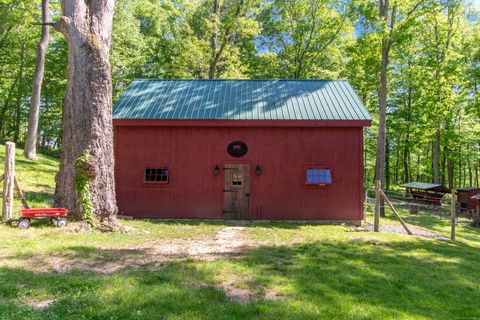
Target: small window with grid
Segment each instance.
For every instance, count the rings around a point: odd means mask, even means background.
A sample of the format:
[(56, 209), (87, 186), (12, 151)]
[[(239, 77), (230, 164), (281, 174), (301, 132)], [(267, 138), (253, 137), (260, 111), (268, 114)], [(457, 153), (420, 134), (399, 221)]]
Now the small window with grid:
[(332, 184), (332, 175), (331, 170), (330, 168), (320, 167), (307, 167), (305, 170), (305, 185), (316, 186), (328, 185)]
[(154, 183), (167, 184), (169, 181), (169, 168), (165, 167), (161, 168), (152, 168), (148, 167), (145, 169), (144, 182), (149, 183)]

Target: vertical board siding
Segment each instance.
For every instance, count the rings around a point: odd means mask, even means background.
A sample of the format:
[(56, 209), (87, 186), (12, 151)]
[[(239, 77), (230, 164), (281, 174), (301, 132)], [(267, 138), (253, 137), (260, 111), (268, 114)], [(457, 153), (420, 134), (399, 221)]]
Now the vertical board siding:
[[(362, 201), (363, 197), (363, 152), (362, 145), (363, 127), (343, 128), (326, 128), (230, 127), (127, 127), (115, 128), (116, 155), (117, 197), (120, 213), (141, 217), (176, 218), (223, 218), (223, 213), (224, 163), (250, 163), (251, 219), (361, 220), (363, 215)], [(305, 165), (331, 166), (334, 180), (332, 186), (315, 188), (304, 187), (303, 180)], [(166, 185), (147, 185), (142, 182), (145, 166), (168, 166), (170, 170), (170, 182)], [(248, 152), (243, 158), (233, 158), (227, 152), (227, 144), (240, 139), (248, 145)], [(220, 169), (218, 176), (213, 175), (214, 165), (219, 165)], [(255, 168), (258, 164), (262, 171), (260, 176), (255, 175)]]

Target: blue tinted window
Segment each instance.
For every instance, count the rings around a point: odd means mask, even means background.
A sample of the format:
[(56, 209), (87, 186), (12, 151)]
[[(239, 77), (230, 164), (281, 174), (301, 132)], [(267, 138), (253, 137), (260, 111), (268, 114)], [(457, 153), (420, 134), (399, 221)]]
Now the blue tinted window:
[(306, 171), (306, 184), (330, 184), (332, 183), (331, 170), (327, 168), (307, 168)]

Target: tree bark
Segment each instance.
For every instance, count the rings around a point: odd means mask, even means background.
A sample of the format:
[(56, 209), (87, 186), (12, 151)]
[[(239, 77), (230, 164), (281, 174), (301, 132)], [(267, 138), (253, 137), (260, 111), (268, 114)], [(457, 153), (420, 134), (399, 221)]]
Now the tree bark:
[(4, 105), (2, 109), (0, 109), (0, 135), (5, 137), (4, 133), (4, 129), (6, 121), (5, 116), (5, 115), (10, 104), (10, 102), (13, 98), (15, 89), (15, 87), (18, 81), (18, 77), (15, 77), (15, 79), (11, 86)]
[(385, 159), (385, 190), (389, 190), (390, 188), (391, 177), (390, 172), (390, 140), (387, 136), (386, 138), (386, 142)]
[[(410, 144), (410, 126), (412, 114), (412, 92), (411, 75), (409, 72), (408, 91), (407, 99), (406, 103), (407, 111), (406, 121), (407, 125), (405, 138), (404, 145), (403, 155), (404, 177), (404, 183), (409, 183), (412, 178), (412, 171), (410, 167), (411, 163)], [(412, 62), (408, 61), (408, 67), (411, 68), (411, 63)]]
[(454, 187), (454, 165), (452, 161), (450, 160), (447, 161), (448, 181), (448, 188), (452, 190)]
[(91, 200), (94, 215), (101, 220), (111, 219), (117, 212), (115, 196), (112, 113), (112, 90), (111, 73), (109, 61), (109, 53), (111, 42), (111, 32), (114, 9), (114, 0), (63, 0), (62, 5), (62, 15), (58, 30), (64, 34), (68, 45), (68, 68), (67, 87), (63, 115), (63, 128), (60, 170), (56, 178), (55, 205), (68, 208), (75, 218), (80, 218), (82, 209), (79, 203), (79, 197), (74, 186), (76, 175), (76, 161), (87, 149), (90, 153), (92, 158), (89, 176), (91, 180), (90, 188)]
[(3, 189), (3, 194), (2, 217), (2, 221), (7, 221), (12, 219), (13, 215), (13, 209), (14, 187), (15, 163), (15, 144), (11, 142), (7, 142), (6, 145), (5, 159)]
[(468, 160), (468, 172), (469, 186), (473, 186), (473, 181), (472, 166), (469, 158)]
[(32, 92), (31, 104), (29, 116), (29, 121), (27, 134), (25, 142), (24, 155), (26, 159), (37, 160), (36, 150), (37, 136), (40, 106), (41, 93), (44, 71), (45, 57), (49, 39), (49, 26), (45, 23), (49, 23), (49, 0), (42, 0), (42, 22), (43, 22), (40, 41), (37, 47), (37, 58), (34, 77)]
[(444, 146), (443, 149), (443, 151), (441, 153), (441, 162), (440, 179), (440, 183), (443, 185), (445, 185), (446, 173), (446, 164), (448, 152), (448, 148)]
[(441, 130), (437, 129), (435, 135), (435, 140), (433, 144), (432, 153), (432, 157), (433, 177), (433, 183), (434, 183), (438, 184), (440, 180), (439, 179), (439, 175), (440, 171), (439, 164), (440, 143), (440, 131)]
[[(218, 21), (213, 21), (214, 27), (210, 41), (211, 52), (211, 56), (209, 66), (208, 79), (215, 79), (217, 74), (217, 70), (218, 64), (229, 41), (232, 29), (231, 26), (226, 27), (222, 38), (222, 42), (220, 46), (217, 51), (217, 42), (219, 38), (219, 29)], [(214, 0), (213, 3), (212, 19), (219, 20), (221, 19), (220, 16), (221, 7), (219, 5), (218, 0)], [(238, 1), (238, 5), (233, 17), (236, 18), (240, 16), (242, 5), (243, 7), (243, 0)]]
[(218, 0), (213, 0), (212, 21), (213, 27), (212, 34), (210, 39), (211, 59), (209, 66), (208, 78), (211, 79), (215, 79), (216, 64), (218, 60), (217, 57), (217, 48), (218, 28), (218, 24), (220, 9), (218, 2)]
[(18, 77), (18, 87), (16, 101), (15, 117), (14, 136), (14, 142), (17, 144), (20, 136), (21, 113), (22, 103), (22, 94), (24, 75), (25, 53), (27, 39), (27, 35), (21, 45), (20, 58), (20, 63)]
[(479, 174), (480, 160), (476, 161), (478, 162), (475, 166), (475, 170), (474, 168), (475, 174), (475, 187), (479, 187), (480, 183), (479, 185)]
[[(390, 39), (388, 35), (384, 34), (382, 38), (381, 55), (381, 69), (379, 87), (379, 119), (377, 139), (376, 173), (376, 180), (380, 181), (381, 185), (384, 185), (385, 179), (385, 160), (386, 138), (386, 110), (387, 88), (387, 74), (389, 61)], [(388, 21), (389, 0), (384, 0), (380, 2), (380, 18), (383, 19), (386, 25)], [(380, 215), (385, 217), (384, 207), (382, 202)]]
[(420, 151), (417, 155), (417, 161), (416, 180), (419, 181), (420, 179), (420, 158), (421, 156)]

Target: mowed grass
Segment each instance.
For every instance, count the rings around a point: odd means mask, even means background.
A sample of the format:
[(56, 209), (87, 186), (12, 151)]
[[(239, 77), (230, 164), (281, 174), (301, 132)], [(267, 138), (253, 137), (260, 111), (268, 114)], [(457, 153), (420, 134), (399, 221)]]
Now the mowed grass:
[[(127, 268), (107, 274), (78, 270), (63, 272), (48, 271), (40, 263), (33, 269), (19, 265), (11, 266), (4, 262), (10, 257), (32, 261), (41, 255), (75, 254), (76, 259), (89, 259), (96, 254), (107, 255), (120, 259), (119, 250), (155, 241), (172, 241), (176, 239), (213, 239), (228, 223), (205, 221), (188, 221), (122, 220), (123, 225), (148, 232), (114, 233), (87, 232), (74, 233), (54, 228), (42, 222), (24, 231), (0, 224), (0, 319), (469, 319), (480, 318), (478, 268), (480, 264), (480, 231), (461, 224), (458, 229), (458, 241), (453, 242), (402, 235), (366, 232), (354, 227), (287, 223), (252, 223), (244, 225), (243, 236), (261, 245), (242, 250), (239, 254), (231, 256), (225, 255), (213, 260), (201, 260), (190, 258), (172, 259), (154, 269), (140, 268)], [(46, 196), (38, 203), (44, 205), (51, 203), (54, 176), (59, 162), (53, 158), (42, 158), (38, 164), (22, 160), (20, 153), (17, 159), (17, 170), (25, 189), (30, 192), (45, 190)], [(448, 221), (423, 213), (415, 217), (405, 216), (409, 222), (428, 227), (448, 235)], [(225, 281), (235, 288), (246, 290), (252, 295), (248, 301), (240, 302), (230, 298), (222, 285)], [(381, 223), (396, 223), (390, 214)]]

